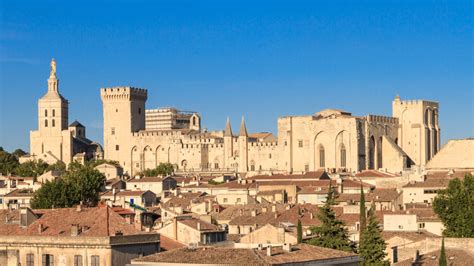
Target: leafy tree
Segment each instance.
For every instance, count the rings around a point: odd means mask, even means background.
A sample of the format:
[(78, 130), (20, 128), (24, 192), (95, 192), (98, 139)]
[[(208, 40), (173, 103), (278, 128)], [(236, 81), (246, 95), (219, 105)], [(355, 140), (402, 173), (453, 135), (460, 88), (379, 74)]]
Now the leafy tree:
[(117, 166), (117, 167), (121, 167), (119, 162), (118, 161), (102, 159), (98, 159), (100, 160), (91, 160), (86, 162), (86, 165), (91, 167), (95, 167), (102, 164), (106, 163)]
[(443, 235), (448, 237), (469, 238), (474, 237), (474, 177), (470, 174), (466, 174), (463, 182), (457, 178), (450, 181), (447, 189), (439, 191), (433, 202), (433, 207), (436, 214), (440, 217), (446, 229), (443, 231)]
[(66, 171), (66, 164), (64, 162), (60, 161), (59, 161), (54, 164), (48, 166), (45, 171), (46, 172), (54, 170), (55, 171)]
[(18, 159), (13, 155), (5, 151), (1, 147), (0, 154), (0, 173), (4, 175), (8, 175), (14, 173), (14, 169), (19, 165)]
[(49, 165), (45, 162), (40, 159), (41, 160), (35, 161), (28, 161), (18, 165), (14, 170), (14, 173), (19, 176), (24, 177), (37, 177), (41, 175), (45, 172)]
[(388, 265), (389, 263), (383, 260), (387, 254), (385, 253), (386, 245), (384, 240), (381, 235), (381, 231), (382, 231), (379, 227), (378, 221), (375, 215), (375, 207), (373, 204), (368, 213), (368, 222), (367, 226), (362, 233), (362, 237), (363, 241), (359, 244), (359, 254), (363, 260), (362, 265)]
[(302, 225), (300, 220), (298, 220), (297, 229), (297, 242), (298, 244), (302, 243)]
[(172, 164), (170, 163), (161, 163), (154, 169), (147, 169), (143, 171), (142, 175), (149, 177), (155, 177), (159, 175), (163, 176), (167, 176), (170, 175), (174, 172), (174, 168)]
[(17, 149), (11, 154), (14, 156), (18, 159), (23, 156), (27, 154), (26, 152), (21, 149)]
[(447, 261), (445, 251), (444, 236), (442, 239), (442, 243), (441, 248), (439, 260), (439, 266), (447, 266)]
[(35, 192), (31, 201), (32, 208), (56, 208), (73, 207), (81, 202), (87, 206), (95, 206), (99, 199), (99, 193), (105, 182), (105, 176), (97, 170), (89, 166), (83, 166), (77, 163), (71, 163), (69, 169), (63, 177), (59, 179), (51, 181), (47, 181), (40, 189)]
[(326, 203), (321, 207), (319, 207), (319, 211), (318, 218), (322, 224), (319, 226), (309, 228), (316, 237), (315, 237), (307, 241), (308, 244), (345, 251), (354, 251), (354, 247), (349, 238), (347, 228), (346, 230), (344, 222), (336, 218), (336, 215), (331, 205), (335, 205), (334, 190), (330, 184), (329, 188)]

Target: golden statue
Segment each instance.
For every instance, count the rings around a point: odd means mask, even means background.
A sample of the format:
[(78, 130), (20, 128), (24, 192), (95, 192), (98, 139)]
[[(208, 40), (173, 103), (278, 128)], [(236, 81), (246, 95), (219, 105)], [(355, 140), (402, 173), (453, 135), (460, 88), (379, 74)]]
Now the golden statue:
[(51, 71), (50, 75), (52, 76), (56, 76), (56, 63), (54, 59), (54, 57), (51, 61)]

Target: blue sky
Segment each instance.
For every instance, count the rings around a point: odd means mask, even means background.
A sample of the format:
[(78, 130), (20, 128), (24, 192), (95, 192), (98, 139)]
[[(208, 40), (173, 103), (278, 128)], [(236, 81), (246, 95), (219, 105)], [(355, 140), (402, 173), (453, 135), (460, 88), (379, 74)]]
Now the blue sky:
[(440, 102), (440, 120), (443, 141), (474, 136), (473, 35), (473, 2), (443, 1), (306, 1), (185, 1), (112, 1), (99, 3), (90, 1), (0, 1), (0, 13), (0, 145), (10, 150), (18, 147), (29, 150), (29, 130), (37, 128), (37, 100), (46, 92), (50, 58), (56, 58), (61, 92), (70, 102), (70, 122), (77, 119), (87, 127), (89, 137), (102, 143), (102, 111), (99, 91), (101, 87), (132, 85), (149, 89), (147, 108), (170, 106), (201, 112), (204, 124), (209, 130), (223, 129), (228, 116), (237, 130), (241, 116), (245, 115), (249, 131), (276, 131), (278, 116), (311, 114), (325, 108), (344, 109), (358, 115), (372, 114), (391, 115), (391, 100), (398, 94), (404, 99), (428, 99)]

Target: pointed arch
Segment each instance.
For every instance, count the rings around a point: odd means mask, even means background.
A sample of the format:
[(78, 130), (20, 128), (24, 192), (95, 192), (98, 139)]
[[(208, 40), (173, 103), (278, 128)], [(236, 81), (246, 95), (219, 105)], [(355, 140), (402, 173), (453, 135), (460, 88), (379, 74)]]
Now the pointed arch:
[(314, 170), (321, 169), (321, 168), (325, 169), (327, 164), (326, 159), (326, 152), (325, 148), (324, 143), (326, 139), (326, 135), (324, 131), (320, 131), (315, 135), (314, 142)]
[(156, 162), (153, 150), (150, 146), (147, 145), (143, 150), (143, 169), (154, 169), (156, 166)]

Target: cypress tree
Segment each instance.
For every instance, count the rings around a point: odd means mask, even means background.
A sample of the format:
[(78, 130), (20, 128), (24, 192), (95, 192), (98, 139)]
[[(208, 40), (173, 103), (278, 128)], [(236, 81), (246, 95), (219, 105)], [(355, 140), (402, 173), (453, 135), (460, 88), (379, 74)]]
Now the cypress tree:
[(363, 240), (360, 244), (359, 249), (359, 253), (363, 261), (363, 265), (384, 265), (389, 263), (383, 260), (387, 254), (385, 254), (386, 244), (381, 235), (381, 230), (379, 227), (377, 219), (375, 215), (375, 207), (376, 206), (372, 205), (368, 213), (368, 223), (366, 229), (362, 232), (362, 236)]
[(447, 261), (445, 252), (444, 237), (442, 239), (442, 243), (441, 248), (439, 260), (439, 266), (447, 266)]
[(349, 239), (348, 232), (345, 226), (344, 222), (336, 218), (336, 215), (331, 205), (335, 205), (334, 190), (330, 183), (326, 203), (321, 207), (319, 207), (319, 211), (318, 218), (321, 223), (321, 225), (310, 229), (315, 236), (314, 238), (310, 239), (307, 243), (312, 245), (335, 249), (345, 251), (354, 251), (354, 247)]
[(302, 225), (300, 220), (298, 220), (297, 229), (297, 242), (298, 244), (302, 243)]
[(361, 242), (362, 244), (363, 238), (363, 233), (366, 227), (366, 218), (365, 197), (363, 187), (361, 182), (360, 204), (360, 216), (359, 235), (359, 246)]

